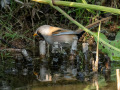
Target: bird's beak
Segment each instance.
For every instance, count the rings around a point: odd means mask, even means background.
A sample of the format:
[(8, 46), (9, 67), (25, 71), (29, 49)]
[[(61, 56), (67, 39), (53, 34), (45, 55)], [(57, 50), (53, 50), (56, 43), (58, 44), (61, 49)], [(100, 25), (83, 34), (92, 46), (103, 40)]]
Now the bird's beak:
[(34, 34), (33, 36), (37, 36), (39, 34), (35, 33)]

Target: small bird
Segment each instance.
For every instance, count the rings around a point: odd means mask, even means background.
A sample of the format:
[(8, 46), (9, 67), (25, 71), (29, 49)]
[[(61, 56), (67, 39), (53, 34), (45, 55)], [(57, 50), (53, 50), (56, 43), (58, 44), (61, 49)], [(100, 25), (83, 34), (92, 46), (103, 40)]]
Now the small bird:
[(67, 44), (71, 45), (72, 41), (73, 43), (74, 37), (78, 37), (77, 38), (81, 37), (82, 35), (85, 31), (83, 31), (79, 32), (79, 33), (74, 31), (61, 28), (57, 27), (55, 27), (48, 25), (43, 25), (39, 27), (35, 32), (33, 36), (39, 35), (39, 36), (44, 38), (47, 43), (52, 44), (55, 42), (57, 42), (61, 44), (61, 45), (66, 47)]

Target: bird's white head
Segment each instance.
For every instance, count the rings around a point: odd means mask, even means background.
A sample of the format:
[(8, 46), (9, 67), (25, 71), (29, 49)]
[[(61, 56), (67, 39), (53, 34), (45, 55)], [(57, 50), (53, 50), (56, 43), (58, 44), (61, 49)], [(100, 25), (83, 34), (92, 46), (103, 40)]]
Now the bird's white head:
[(49, 35), (50, 33), (50, 25), (43, 25), (41, 26), (37, 29), (35, 33), (38, 34), (38, 33), (42, 35)]

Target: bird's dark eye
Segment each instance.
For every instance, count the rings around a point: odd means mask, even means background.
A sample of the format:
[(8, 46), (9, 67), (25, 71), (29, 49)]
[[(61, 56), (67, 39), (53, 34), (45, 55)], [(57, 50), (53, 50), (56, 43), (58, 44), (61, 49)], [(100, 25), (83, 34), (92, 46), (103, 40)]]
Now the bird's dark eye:
[(37, 32), (37, 33), (41, 38), (45, 38), (40, 34), (42, 33)]

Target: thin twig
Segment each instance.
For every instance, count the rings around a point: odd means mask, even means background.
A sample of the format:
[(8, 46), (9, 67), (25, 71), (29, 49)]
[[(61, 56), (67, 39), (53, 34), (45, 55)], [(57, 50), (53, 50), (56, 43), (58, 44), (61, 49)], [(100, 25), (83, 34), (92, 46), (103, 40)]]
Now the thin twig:
[(99, 45), (99, 37), (101, 25), (101, 23), (100, 21), (98, 32), (97, 45), (97, 49), (96, 47), (97, 51), (96, 49), (96, 55), (95, 68), (95, 72), (99, 71), (98, 70), (98, 66), (99, 58), (99, 51), (98, 53)]

